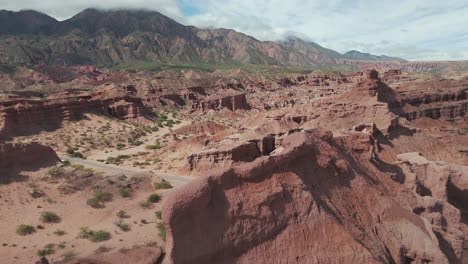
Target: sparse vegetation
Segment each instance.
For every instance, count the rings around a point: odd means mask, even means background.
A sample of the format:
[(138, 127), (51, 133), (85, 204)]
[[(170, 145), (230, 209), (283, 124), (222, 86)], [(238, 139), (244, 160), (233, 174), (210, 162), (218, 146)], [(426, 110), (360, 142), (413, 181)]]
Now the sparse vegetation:
[(50, 255), (55, 253), (54, 246), (54, 244), (49, 244), (45, 246), (44, 249), (39, 250), (37, 251), (37, 255), (43, 257), (41, 256), (45, 256)]
[(119, 155), (116, 157), (108, 157), (106, 160), (106, 162), (110, 164), (114, 164), (118, 165), (120, 164), (126, 159), (130, 158), (130, 156), (128, 155)]
[(44, 211), (43, 213), (42, 211), (40, 218), (42, 222), (49, 223), (55, 223), (60, 222), (61, 218), (55, 213), (50, 211)]
[(84, 155), (81, 153), (72, 148), (70, 148), (66, 150), (67, 154), (71, 157), (76, 158), (86, 159)]
[(103, 230), (93, 231), (86, 227), (82, 227), (78, 236), (79, 238), (83, 238), (88, 239), (93, 242), (99, 242), (108, 240), (111, 238), (111, 234), (108, 232)]
[(98, 189), (94, 191), (93, 196), (93, 197), (87, 200), (87, 204), (94, 208), (100, 208), (104, 207), (104, 203), (110, 201), (112, 198), (112, 194), (103, 191), (99, 189)]
[(145, 246), (150, 247), (156, 247), (157, 246), (157, 242), (153, 241), (148, 241), (150, 242), (146, 242), (145, 245)]
[(108, 252), (112, 249), (110, 248), (105, 246), (101, 246), (99, 247), (94, 251), (97, 253), (103, 253)]
[(67, 251), (61, 255), (62, 257), (62, 262), (66, 262), (70, 261), (76, 257), (76, 253), (74, 251), (68, 250), (70, 251)]
[(64, 170), (60, 167), (58, 166), (54, 166), (50, 168), (47, 173), (48, 173), (48, 175), (52, 176), (56, 177), (54, 176), (59, 176), (63, 171)]
[(120, 193), (121, 197), (126, 198), (131, 197), (131, 196), (130, 192), (126, 189), (122, 187), (119, 190), (119, 195)]
[(153, 203), (158, 203), (161, 199), (160, 195), (156, 194), (151, 194), (147, 199), (148, 202)]
[(170, 184), (170, 183), (166, 181), (161, 181), (163, 182), (155, 183), (154, 184), (154, 188), (158, 190), (161, 189), (170, 189), (174, 187)]
[(166, 230), (164, 225), (162, 225), (164, 224), (160, 222), (157, 224), (157, 228), (159, 231), (159, 235), (165, 242), (166, 236)]
[(66, 234), (66, 232), (64, 230), (58, 229), (55, 231), (54, 230), (54, 234), (56, 234), (58, 236), (62, 236)]
[(24, 236), (36, 232), (36, 230), (33, 226), (29, 225), (22, 224), (18, 225), (16, 229), (16, 233), (22, 236)]
[(123, 231), (125, 232), (130, 231), (130, 227), (129, 224), (125, 223), (121, 220), (118, 221), (114, 223), (117, 227), (118, 227)]
[(130, 216), (123, 210), (121, 210), (117, 212), (116, 215), (117, 217), (122, 218), (130, 218)]
[(156, 218), (160, 219), (161, 221), (162, 217), (162, 212), (160, 211), (156, 211), (155, 214)]

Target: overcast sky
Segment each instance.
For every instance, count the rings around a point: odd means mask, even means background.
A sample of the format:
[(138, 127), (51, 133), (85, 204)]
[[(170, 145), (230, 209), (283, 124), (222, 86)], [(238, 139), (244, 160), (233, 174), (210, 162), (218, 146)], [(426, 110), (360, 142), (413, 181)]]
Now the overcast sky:
[(292, 36), (297, 36), (343, 53), (353, 49), (378, 55), (383, 54), (401, 57), (410, 60), (468, 60), (468, 0), (450, 0), (444, 1), (436, 0), (345, 0), (98, 0), (76, 0), (72, 1), (56, 0), (0, 0), (0, 9), (14, 10), (29, 9), (39, 10), (60, 20), (68, 18), (88, 7), (109, 8), (142, 8), (156, 10), (182, 23), (203, 27), (217, 27), (230, 28), (253, 36), (261, 40), (277, 40)]

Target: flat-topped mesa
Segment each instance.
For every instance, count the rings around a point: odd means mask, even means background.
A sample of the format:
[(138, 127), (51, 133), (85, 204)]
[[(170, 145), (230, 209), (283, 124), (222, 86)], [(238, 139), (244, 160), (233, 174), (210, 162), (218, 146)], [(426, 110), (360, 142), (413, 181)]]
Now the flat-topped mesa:
[(62, 122), (68, 120), (78, 120), (86, 113), (92, 113), (104, 115), (108, 115), (133, 122), (143, 122), (151, 120), (154, 115), (151, 110), (143, 104), (141, 99), (135, 95), (135, 88), (131, 86), (120, 87), (114, 86), (106, 86), (91, 94), (87, 93), (74, 94), (66, 93), (61, 93), (50, 97), (45, 100), (34, 99), (16, 100), (16, 99), (0, 102), (0, 136), (4, 137), (8, 137), (20, 135), (27, 135), (46, 130), (53, 130), (61, 126)]
[[(282, 140), (282, 149), (271, 155), (260, 157), (251, 162), (236, 165), (214, 171), (207, 171), (205, 176), (171, 193), (165, 200), (163, 206), (163, 221), (167, 231), (166, 242), (166, 263), (328, 263), (333, 264), (376, 263), (439, 263), (444, 264), (459, 263), (463, 248), (463, 237), (460, 225), (460, 212), (445, 201), (430, 197), (422, 197), (392, 179), (391, 175), (398, 171), (396, 165), (382, 163), (375, 151), (369, 133), (352, 132), (333, 137), (332, 132), (316, 129), (292, 134)], [(436, 210), (438, 219), (434, 217)]]

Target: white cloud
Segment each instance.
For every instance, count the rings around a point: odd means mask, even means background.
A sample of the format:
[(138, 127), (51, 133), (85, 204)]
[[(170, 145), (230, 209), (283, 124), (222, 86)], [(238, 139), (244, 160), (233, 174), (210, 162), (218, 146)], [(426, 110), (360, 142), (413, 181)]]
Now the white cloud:
[[(75, 1), (69, 4), (58, 0), (0, 0), (1, 8), (17, 10), (24, 8), (37, 9), (62, 19), (69, 17), (87, 7), (113, 8), (117, 7), (130, 8), (144, 8), (157, 10), (185, 24), (190, 24), (201, 27), (218, 27), (231, 28), (263, 40), (278, 40), (290, 35), (306, 38), (326, 47), (342, 52), (354, 49), (370, 53), (397, 56), (412, 60), (441, 60), (468, 59), (468, 4), (466, 0), (437, 1), (433, 0), (383, 0), (379, 1), (367, 0), (291, 0), (287, 1), (281, 0), (135, 0), (102, 0), (98, 2), (90, 0)], [(186, 6), (197, 12), (182, 14)]]

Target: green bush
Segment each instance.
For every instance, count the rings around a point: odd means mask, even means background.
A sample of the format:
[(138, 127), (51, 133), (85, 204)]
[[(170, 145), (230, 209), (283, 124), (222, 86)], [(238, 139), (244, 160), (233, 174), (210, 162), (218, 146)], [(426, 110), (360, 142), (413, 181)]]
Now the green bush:
[(159, 235), (165, 242), (166, 238), (166, 230), (164, 225), (162, 224), (164, 223), (159, 222), (157, 225), (157, 227), (159, 231)]
[(72, 251), (67, 251), (61, 255), (62, 257), (62, 262), (66, 262), (70, 261), (75, 258), (76, 255), (77, 254)]
[(66, 232), (64, 230), (58, 229), (55, 231), (54, 230), (54, 234), (56, 234), (58, 236), (62, 236), (66, 234)]
[(156, 211), (155, 214), (156, 217), (161, 220), (162, 218), (162, 212), (160, 211)]
[(93, 196), (93, 197), (87, 200), (87, 204), (94, 208), (102, 208), (104, 205), (104, 203), (110, 201), (112, 198), (112, 194), (103, 191), (99, 189), (98, 189), (94, 191)]
[(18, 225), (16, 229), (16, 233), (22, 236), (23, 236), (34, 233), (36, 231), (34, 227), (30, 225), (20, 224), (22, 225)]
[(123, 210), (121, 210), (117, 212), (116, 215), (117, 217), (122, 218), (130, 218), (130, 216)]
[(120, 192), (121, 197), (126, 198), (130, 197), (131, 195), (129, 191), (124, 188), (120, 188), (119, 190), (119, 194)]
[(161, 148), (162, 147), (158, 144), (154, 144), (156, 145), (149, 145), (145, 146), (146, 149), (151, 150), (157, 150)]
[(152, 203), (156, 203), (160, 201), (161, 199), (160, 195), (156, 194), (151, 194), (147, 199), (148, 202)]
[(60, 175), (63, 171), (63, 169), (61, 167), (55, 166), (53, 167), (52, 167), (48, 170), (48, 174), (51, 176), (56, 176)]
[(103, 203), (101, 202), (97, 199), (93, 197), (94, 198), (90, 198), (87, 200), (87, 204), (92, 207), (95, 208), (101, 208), (103, 207)]
[(111, 234), (108, 232), (103, 230), (93, 231), (86, 227), (84, 227), (80, 229), (80, 232), (78, 236), (80, 238), (84, 238), (88, 239), (93, 242), (99, 242), (108, 240), (111, 238)]
[(40, 217), (41, 221), (48, 223), (53, 223), (60, 222), (61, 219), (60, 218), (56, 213), (49, 211), (45, 211), (43, 212), (42, 212)]
[(130, 227), (129, 224), (125, 223), (121, 220), (118, 221), (114, 223), (114, 224), (120, 228), (121, 230), (125, 232), (130, 231)]
[(174, 187), (170, 184), (170, 183), (166, 181), (161, 181), (163, 182), (155, 183), (154, 184), (154, 188), (158, 190), (159, 189), (170, 189)]
[(55, 252), (54, 248), (54, 244), (49, 244), (45, 246), (44, 249), (40, 250), (37, 251), (37, 255), (42, 257), (48, 255), (54, 254)]
[(117, 149), (121, 149), (125, 147), (126, 145), (122, 143), (117, 143), (116, 146)]

